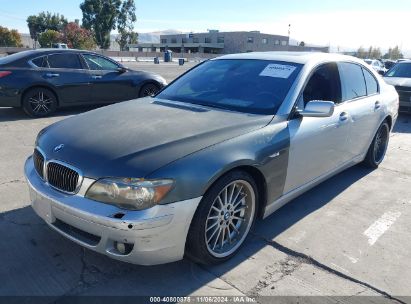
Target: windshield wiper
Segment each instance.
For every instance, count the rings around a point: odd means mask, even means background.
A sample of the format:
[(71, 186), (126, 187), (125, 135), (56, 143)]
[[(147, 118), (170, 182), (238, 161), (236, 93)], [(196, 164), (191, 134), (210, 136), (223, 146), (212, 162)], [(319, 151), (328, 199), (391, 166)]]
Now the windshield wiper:
[(192, 102), (191, 103), (202, 106), (221, 109), (227, 110), (234, 111), (233, 109), (222, 105), (217, 104), (213, 104), (201, 102), (194, 101)]

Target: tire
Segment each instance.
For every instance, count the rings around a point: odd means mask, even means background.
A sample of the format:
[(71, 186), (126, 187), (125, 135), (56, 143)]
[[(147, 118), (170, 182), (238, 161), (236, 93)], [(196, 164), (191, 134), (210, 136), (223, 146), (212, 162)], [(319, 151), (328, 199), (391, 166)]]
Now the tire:
[(390, 130), (388, 123), (384, 121), (379, 128), (368, 150), (367, 154), (363, 163), (366, 167), (370, 168), (375, 169), (381, 164), (385, 157), (386, 152), (388, 147)]
[(148, 84), (143, 85), (141, 89), (139, 94), (139, 98), (152, 96), (156, 95), (159, 91), (160, 90), (158, 86), (156, 84), (152, 83), (148, 83)]
[[(218, 180), (207, 192), (204, 196), (197, 209), (192, 221), (187, 238), (186, 247), (186, 255), (195, 262), (208, 265), (221, 263), (229, 259), (236, 254), (243, 244), (253, 226), (257, 214), (259, 197), (256, 184), (252, 177), (244, 171), (232, 171)], [(227, 205), (223, 205), (226, 201)]]
[(38, 118), (42, 117), (46, 117), (52, 114), (57, 108), (57, 100), (56, 96), (52, 91), (45, 88), (33, 88), (26, 92), (23, 97), (22, 106), (24, 110), (29, 116)]

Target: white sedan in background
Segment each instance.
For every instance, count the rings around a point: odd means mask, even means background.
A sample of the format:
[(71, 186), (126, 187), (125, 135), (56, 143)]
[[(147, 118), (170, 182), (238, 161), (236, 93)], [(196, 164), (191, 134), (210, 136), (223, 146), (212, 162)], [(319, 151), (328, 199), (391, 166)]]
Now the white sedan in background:
[(364, 61), (368, 64), (377, 72), (382, 75), (384, 75), (387, 71), (383, 63), (378, 60), (372, 59), (365, 59)]

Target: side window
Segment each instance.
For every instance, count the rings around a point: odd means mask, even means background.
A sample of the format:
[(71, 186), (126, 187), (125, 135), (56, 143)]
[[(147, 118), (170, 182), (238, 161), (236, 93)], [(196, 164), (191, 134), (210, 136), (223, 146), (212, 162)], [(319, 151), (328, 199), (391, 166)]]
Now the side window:
[(349, 100), (365, 96), (367, 95), (366, 85), (364, 77), (361, 66), (356, 64), (351, 63), (347, 63), (339, 63), (339, 67), (341, 75), (343, 86), (343, 101)]
[(91, 71), (92, 70), (117, 70), (120, 66), (111, 61), (100, 56), (89, 54), (83, 54), (83, 56), (88, 65)]
[(373, 95), (378, 93), (378, 83), (374, 76), (367, 70), (363, 68), (363, 72), (366, 83), (367, 93), (367, 95)]
[(332, 101), (336, 103), (341, 103), (341, 83), (337, 65), (336, 63), (329, 63), (323, 65), (316, 69), (314, 73), (310, 78), (303, 92), (303, 96), (304, 106), (307, 102), (315, 100)]
[(66, 54), (57, 54), (49, 55), (48, 58), (48, 63), (50, 68), (56, 68), (75, 69), (82, 69), (82, 66), (79, 58), (77, 54), (70, 54), (64, 53)]
[(31, 61), (35, 66), (40, 67), (47, 67), (48, 65), (47, 66), (47, 61), (45, 56), (41, 56), (43, 57), (39, 57), (32, 60)]

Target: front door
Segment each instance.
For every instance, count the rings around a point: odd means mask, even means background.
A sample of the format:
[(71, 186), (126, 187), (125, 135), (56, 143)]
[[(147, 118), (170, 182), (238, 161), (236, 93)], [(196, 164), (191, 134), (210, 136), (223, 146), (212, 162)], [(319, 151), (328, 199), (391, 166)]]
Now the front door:
[(82, 54), (90, 70), (92, 85), (92, 98), (95, 103), (108, 103), (124, 101), (130, 99), (135, 95), (134, 91), (136, 90), (132, 80), (129, 76), (127, 72), (120, 72), (119, 70), (120, 66), (114, 62), (101, 56), (86, 53)]
[(318, 118), (316, 117), (300, 117), (296, 116), (289, 121), (290, 143), (289, 162), (286, 181), (284, 189), (285, 194), (306, 184), (334, 170), (346, 162), (350, 159), (347, 143), (351, 125), (351, 114), (347, 103), (341, 103), (342, 99), (341, 83), (339, 74), (337, 64), (333, 63), (329, 63), (321, 66), (315, 70), (306, 85), (298, 101), (298, 108), (302, 110), (309, 101), (316, 100), (333, 101), (336, 105), (334, 113), (331, 117)]

